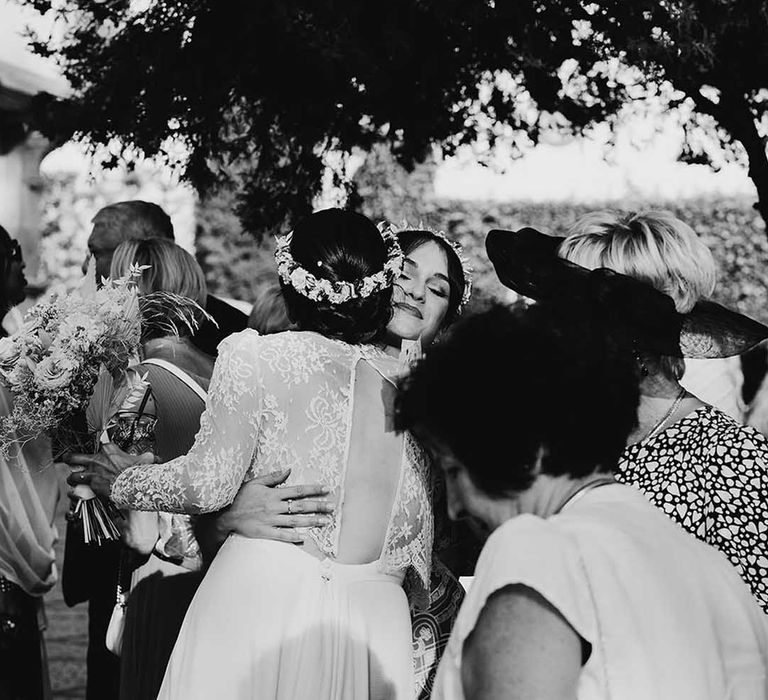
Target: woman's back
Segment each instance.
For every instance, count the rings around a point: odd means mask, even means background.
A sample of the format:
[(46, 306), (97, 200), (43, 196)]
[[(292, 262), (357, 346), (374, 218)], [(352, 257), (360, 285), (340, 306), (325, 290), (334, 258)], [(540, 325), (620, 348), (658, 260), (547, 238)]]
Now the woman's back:
[(154, 410), (157, 420), (154, 431), (155, 446), (154, 453), (164, 462), (189, 452), (200, 426), (200, 418), (205, 407), (205, 396), (210, 378), (186, 372), (172, 363), (151, 358), (138, 365), (135, 369), (143, 375), (151, 388)]
[(403, 450), (403, 436), (395, 433), (389, 417), (393, 409), (394, 387), (388, 379), (383, 378), (377, 369), (365, 360), (360, 360), (355, 371), (352, 421), (347, 459), (347, 469), (343, 489), (344, 498), (341, 504), (341, 529), (336, 560), (346, 563), (367, 563), (379, 558), (384, 548), (385, 538), (400, 479)]
[(391, 424), (394, 395), (394, 379), (400, 368), (399, 361), (370, 346), (353, 346), (309, 332), (288, 332), (262, 337), (252, 334), (241, 342), (252, 344), (258, 379), (262, 391), (257, 450), (253, 462), (253, 476), (288, 467), (292, 469), (288, 484), (321, 482), (331, 490), (329, 497), (337, 506), (330, 525), (310, 530), (305, 546), (308, 551), (346, 563), (364, 564), (418, 543), (420, 536), (428, 536), (431, 546), (431, 517), (426, 462), (410, 438), (396, 434)]
[[(128, 468), (115, 482), (111, 496), (118, 505), (130, 503), (134, 508), (186, 513), (213, 512), (231, 504), (244, 479), (288, 468), (292, 469), (288, 484), (322, 482), (340, 505), (327, 526), (309, 529), (307, 549), (327, 558), (359, 563), (379, 559), (379, 571), (401, 574), (411, 567), (417, 575), (415, 592), (423, 599), (428, 589), (433, 529), (428, 464), (424, 453), (410, 436), (394, 437), (389, 428), (390, 384), (385, 378), (399, 370), (399, 361), (372, 347), (351, 345), (310, 332), (285, 332), (263, 337), (248, 329), (221, 342), (199, 433), (189, 453), (165, 464), (161, 470), (151, 465)], [(340, 551), (342, 525), (349, 516), (349, 535)]]

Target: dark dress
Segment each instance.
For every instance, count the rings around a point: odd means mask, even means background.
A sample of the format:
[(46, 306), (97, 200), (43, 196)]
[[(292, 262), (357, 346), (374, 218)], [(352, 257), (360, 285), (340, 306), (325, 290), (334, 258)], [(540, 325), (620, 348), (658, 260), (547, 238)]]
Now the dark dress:
[(693, 412), (654, 437), (627, 447), (619, 463), (619, 480), (642, 489), (648, 499), (689, 532), (723, 552), (735, 567), (764, 611), (768, 613), (768, 439), (753, 428), (742, 425), (712, 406), (704, 406)]
[(422, 610), (412, 609), (412, 639), (414, 655), (414, 668), (419, 700), (428, 700), (431, 695), (438, 665), (447, 645), (453, 625), (465, 596), (464, 590), (457, 577), (473, 574), (476, 563), (484, 541), (470, 530), (464, 522), (451, 522), (447, 516), (446, 485), (441, 470), (432, 469), (433, 483), (434, 530), (435, 534), (428, 606)]
[(47, 664), (44, 660), (40, 615), (42, 611), (42, 599), (29, 595), (21, 587), (0, 576), (0, 700), (44, 700), (49, 697), (50, 687)]
[[(191, 572), (168, 576), (155, 573), (140, 581), (131, 592), (127, 604), (121, 654), (120, 697), (126, 700), (154, 700), (159, 690), (168, 661), (187, 608), (202, 577), (202, 572)], [(157, 417), (154, 433), (155, 454), (164, 462), (188, 452), (198, 431), (205, 404), (197, 394), (168, 370), (151, 364), (141, 364), (137, 368), (146, 378), (151, 388)], [(202, 389), (207, 390), (209, 380), (193, 376)]]
[(106, 648), (105, 640), (110, 619), (114, 606), (121, 546), (118, 541), (110, 540), (99, 545), (85, 544), (81, 521), (68, 521), (66, 528), (62, 580), (62, 592), (65, 603), (70, 607), (82, 602), (88, 601), (88, 641), (86, 659), (86, 700), (113, 700), (118, 697), (120, 665), (119, 658)]

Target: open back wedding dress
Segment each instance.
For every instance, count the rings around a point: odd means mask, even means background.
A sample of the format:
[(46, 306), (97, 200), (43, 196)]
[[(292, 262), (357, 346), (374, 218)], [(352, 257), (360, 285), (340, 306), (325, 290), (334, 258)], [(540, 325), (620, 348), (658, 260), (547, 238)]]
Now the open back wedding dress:
[(216, 556), (186, 616), (163, 683), (159, 698), (304, 698), (356, 700), (412, 698), (414, 693), (409, 606), (403, 585), (416, 601), (426, 602), (433, 534), (429, 471), (425, 455), (414, 440), (391, 430), (393, 379), (401, 367), (398, 360), (371, 346), (354, 346), (310, 332), (287, 332), (266, 336), (248, 330), (228, 338), (220, 346), (199, 433), (189, 454), (164, 464), (136, 466), (124, 471), (113, 485), (112, 498), (120, 507), (201, 514), (230, 505), (244, 479), (290, 467), (288, 484), (323, 483), (337, 507), (326, 527), (308, 529), (304, 546), (230, 536)]

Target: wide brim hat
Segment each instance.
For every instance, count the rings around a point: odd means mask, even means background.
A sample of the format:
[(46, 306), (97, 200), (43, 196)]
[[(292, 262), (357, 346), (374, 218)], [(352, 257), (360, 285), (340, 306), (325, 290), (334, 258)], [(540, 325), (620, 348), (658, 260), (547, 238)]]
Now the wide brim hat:
[(566, 302), (594, 312), (600, 312), (617, 331), (627, 335), (638, 350), (664, 355), (691, 358), (721, 358), (741, 354), (768, 338), (768, 326), (714, 302), (701, 300), (687, 313), (677, 312), (672, 298), (644, 282), (605, 268), (590, 270), (559, 257), (558, 250), (563, 238), (544, 234), (530, 227), (517, 230), (491, 230), (486, 236), (486, 251), (501, 283), (521, 295), (540, 302)]

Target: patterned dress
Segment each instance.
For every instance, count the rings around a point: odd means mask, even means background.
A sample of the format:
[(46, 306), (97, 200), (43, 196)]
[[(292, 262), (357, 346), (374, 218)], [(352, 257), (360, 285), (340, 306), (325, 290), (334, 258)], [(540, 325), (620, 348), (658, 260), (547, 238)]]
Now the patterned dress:
[[(291, 467), (288, 484), (323, 483), (339, 506), (326, 526), (308, 529), (306, 536), (325, 558), (321, 560), (287, 543), (244, 539), (232, 535), (216, 556), (185, 619), (160, 695), (164, 698), (362, 698), (371, 686), (383, 689), (385, 697), (411, 698), (414, 690), (410, 616), (403, 583), (423, 605), (428, 602), (433, 538), (433, 521), (429, 469), (425, 453), (409, 435), (401, 436), (397, 463), (378, 458), (374, 446), (369, 447), (367, 468), (349, 461), (351, 443), (361, 444), (358, 429), (370, 439), (385, 424), (377, 419), (374, 426), (357, 424), (356, 376), (364, 365), (378, 373), (384, 386), (400, 370), (399, 361), (370, 346), (353, 346), (309, 332), (287, 332), (264, 336), (248, 330), (223, 340), (209, 388), (207, 405), (195, 443), (188, 454), (161, 465), (137, 466), (124, 471), (112, 487), (112, 499), (121, 507), (189, 513), (213, 512), (231, 504), (243, 480)], [(395, 485), (380, 536), (382, 546), (378, 560), (364, 565), (336, 563), (347, 504), (348, 472), (359, 477), (364, 467), (372, 478), (381, 470), (392, 470)]]
[(629, 446), (619, 462), (619, 480), (637, 487), (644, 492), (648, 499), (692, 534), (723, 552), (735, 567), (763, 609), (768, 613), (768, 440), (753, 428), (741, 425), (715, 407), (703, 406), (653, 437)]

